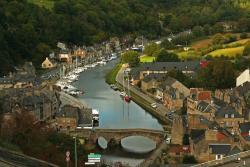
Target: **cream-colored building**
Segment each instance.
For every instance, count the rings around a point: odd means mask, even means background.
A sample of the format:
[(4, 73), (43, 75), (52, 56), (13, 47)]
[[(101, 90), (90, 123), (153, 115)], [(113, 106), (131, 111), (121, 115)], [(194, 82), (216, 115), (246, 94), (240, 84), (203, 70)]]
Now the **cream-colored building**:
[(245, 83), (246, 82), (250, 82), (250, 70), (248, 69), (247, 69), (239, 75), (236, 80), (236, 87), (237, 87)]
[(46, 59), (43, 61), (42, 66), (43, 69), (48, 69), (52, 68), (56, 66), (56, 64), (52, 63), (52, 60), (51, 62), (47, 56)]

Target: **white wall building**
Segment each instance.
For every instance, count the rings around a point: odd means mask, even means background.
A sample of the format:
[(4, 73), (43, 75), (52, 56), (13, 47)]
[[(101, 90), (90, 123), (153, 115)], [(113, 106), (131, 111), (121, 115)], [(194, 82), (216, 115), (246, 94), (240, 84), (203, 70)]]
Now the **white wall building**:
[(236, 80), (236, 87), (237, 87), (245, 83), (246, 82), (250, 82), (250, 70), (248, 69), (247, 69), (239, 75)]

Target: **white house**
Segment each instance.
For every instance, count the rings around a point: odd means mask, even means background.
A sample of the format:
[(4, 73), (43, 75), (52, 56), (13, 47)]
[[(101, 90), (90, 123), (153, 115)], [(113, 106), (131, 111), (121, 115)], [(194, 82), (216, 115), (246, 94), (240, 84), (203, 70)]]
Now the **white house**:
[(245, 83), (246, 82), (250, 82), (250, 70), (248, 69), (247, 69), (239, 75), (236, 80), (236, 87), (237, 87)]

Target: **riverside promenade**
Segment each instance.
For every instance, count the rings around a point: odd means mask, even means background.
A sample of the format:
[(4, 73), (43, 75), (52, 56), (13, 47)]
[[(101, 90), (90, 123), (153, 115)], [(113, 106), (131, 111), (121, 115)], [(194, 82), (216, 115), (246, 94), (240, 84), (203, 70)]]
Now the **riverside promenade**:
[[(168, 125), (173, 121), (169, 119), (168, 118), (166, 115), (170, 111), (166, 109), (166, 107), (161, 104), (158, 104), (158, 107), (155, 109), (150, 106), (150, 104), (155, 103), (157, 102), (152, 98), (142, 92), (135, 87), (134, 86), (130, 86), (130, 91), (132, 96), (132, 100), (133, 100), (144, 108), (158, 119), (162, 121), (164, 124), (168, 124)], [(116, 77), (116, 82), (121, 86), (123, 82), (124, 72), (124, 71), (126, 67), (123, 65), (118, 73)], [(141, 100), (137, 100), (139, 99), (134, 96), (136, 96), (142, 99)], [(124, 85), (126, 89), (127, 89), (127, 85)], [(140, 104), (141, 103), (143, 104)]]

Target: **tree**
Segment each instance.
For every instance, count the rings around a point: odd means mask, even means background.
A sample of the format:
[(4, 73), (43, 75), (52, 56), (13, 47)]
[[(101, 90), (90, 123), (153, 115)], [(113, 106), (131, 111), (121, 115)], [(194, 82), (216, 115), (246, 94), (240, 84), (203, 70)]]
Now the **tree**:
[(160, 49), (159, 45), (153, 42), (154, 43), (150, 43), (146, 45), (144, 49), (144, 53), (149, 56), (153, 56), (154, 53)]
[(185, 155), (183, 158), (183, 164), (193, 164), (197, 163), (197, 161), (194, 156), (190, 155), (192, 156), (188, 155)]
[(128, 51), (122, 54), (122, 56), (121, 61), (122, 59), (122, 63), (128, 63), (131, 67), (135, 67), (139, 65), (140, 62), (139, 57), (139, 53), (135, 51)]
[(249, 56), (250, 54), (250, 42), (248, 42), (245, 46), (243, 52), (243, 56)]
[(213, 35), (212, 42), (214, 44), (223, 44), (225, 40), (224, 36), (221, 34), (220, 33), (216, 34), (214, 37)]
[(204, 36), (204, 31), (203, 27), (199, 26), (195, 26), (192, 31), (195, 37), (199, 37)]
[(159, 62), (173, 62), (180, 61), (178, 57), (179, 56), (174, 53), (171, 53), (165, 50), (166, 49), (161, 49), (158, 53), (157, 51), (156, 57), (156, 61)]
[(164, 39), (161, 44), (161, 48), (162, 47), (166, 49), (173, 49), (175, 47), (173, 43), (167, 39)]
[(245, 32), (244, 32), (240, 34), (240, 38), (243, 39), (244, 39), (248, 38), (248, 34)]
[(219, 60), (215, 60), (211, 62), (210, 62), (208, 66), (206, 68), (202, 68), (199, 72), (198, 75), (198, 79), (201, 83), (200, 82), (201, 86), (210, 89), (223, 89), (235, 87), (235, 78), (236, 80), (235, 71), (233, 65), (230, 61)]

